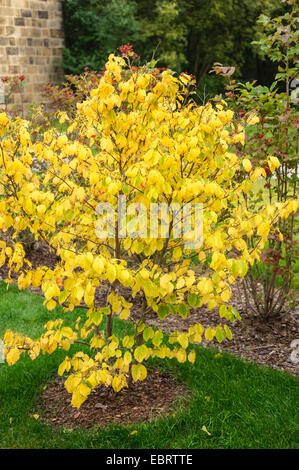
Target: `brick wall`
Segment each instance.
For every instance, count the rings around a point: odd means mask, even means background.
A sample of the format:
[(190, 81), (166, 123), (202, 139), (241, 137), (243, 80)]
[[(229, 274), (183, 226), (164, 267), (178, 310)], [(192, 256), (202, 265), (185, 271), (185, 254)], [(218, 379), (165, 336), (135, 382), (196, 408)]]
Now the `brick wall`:
[[(0, 77), (25, 75), (25, 82), (23, 96), (23, 102), (28, 105), (33, 102), (38, 103), (42, 101), (40, 90), (41, 85), (47, 82), (56, 83), (61, 79), (62, 72), (60, 67), (63, 44), (63, 29), (61, 4), (59, 0), (0, 0)], [(21, 102), (20, 95), (16, 93), (13, 97), (13, 103)]]

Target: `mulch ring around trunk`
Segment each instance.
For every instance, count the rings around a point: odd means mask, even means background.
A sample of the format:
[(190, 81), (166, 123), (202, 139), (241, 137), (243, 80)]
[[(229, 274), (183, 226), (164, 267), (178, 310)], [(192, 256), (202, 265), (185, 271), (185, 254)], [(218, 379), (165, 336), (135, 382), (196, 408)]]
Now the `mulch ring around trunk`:
[(99, 386), (93, 391), (79, 409), (71, 407), (71, 396), (64, 387), (64, 380), (57, 376), (43, 391), (37, 402), (41, 422), (50, 426), (56, 431), (60, 426), (67, 430), (71, 430), (77, 427), (89, 428), (95, 426), (105, 426), (113, 423), (124, 425), (148, 421), (171, 414), (174, 410), (187, 403), (191, 396), (191, 392), (184, 386), (176, 381), (174, 377), (167, 372), (148, 369), (148, 376), (144, 381), (133, 383), (130, 389), (126, 388), (117, 393), (113, 391), (111, 387)]

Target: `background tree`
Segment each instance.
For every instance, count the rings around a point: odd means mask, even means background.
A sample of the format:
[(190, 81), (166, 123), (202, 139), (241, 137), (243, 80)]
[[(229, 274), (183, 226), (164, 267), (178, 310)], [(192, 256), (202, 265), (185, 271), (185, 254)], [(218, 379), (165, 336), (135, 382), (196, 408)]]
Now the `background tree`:
[(185, 54), (187, 43), (188, 28), (184, 23), (182, 16), (182, 12), (177, 1), (164, 0), (152, 3), (153, 10), (146, 13), (150, 16), (144, 16), (145, 12), (139, 3), (138, 10), (140, 13), (139, 20), (142, 27), (142, 34), (146, 50), (146, 55), (149, 59), (153, 46), (157, 49), (156, 55), (160, 62), (158, 63), (177, 71), (181, 71), (189, 64)]
[(136, 4), (130, 0), (62, 0), (65, 34), (65, 44), (63, 65), (66, 73), (76, 74), (82, 72), (85, 67), (98, 71), (104, 66), (109, 53), (115, 52), (117, 48), (123, 44), (130, 43), (141, 43), (141, 35), (140, 26), (135, 16)]
[(159, 66), (171, 68), (179, 72), (186, 71), (195, 75), (197, 79), (205, 81), (211, 94), (220, 90), (221, 84), (217, 77), (207, 77), (207, 73), (215, 61), (234, 65), (238, 76), (247, 79), (257, 78), (263, 83), (270, 83), (275, 73), (275, 68), (251, 42), (258, 37), (256, 21), (260, 13), (273, 15), (285, 10), (285, 5), (279, 0), (228, 0), (224, 2), (220, 0), (141, 0), (136, 3), (130, 0), (63, 0), (66, 46), (64, 54), (64, 65), (66, 73), (81, 73), (86, 66), (99, 71), (104, 64), (107, 54), (115, 51), (122, 44), (130, 42), (138, 54), (150, 62), (154, 50)]

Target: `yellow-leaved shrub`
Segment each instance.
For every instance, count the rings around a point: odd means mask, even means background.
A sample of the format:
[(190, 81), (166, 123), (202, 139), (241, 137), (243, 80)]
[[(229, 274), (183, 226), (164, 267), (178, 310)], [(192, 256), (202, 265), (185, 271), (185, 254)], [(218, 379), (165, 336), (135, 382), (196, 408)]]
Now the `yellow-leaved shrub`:
[[(192, 344), (207, 340), (231, 338), (230, 327), (205, 328), (200, 324), (193, 324), (185, 332), (175, 331), (168, 335), (160, 329), (155, 330), (149, 325), (148, 318), (153, 311), (166, 322), (169, 315), (189, 316), (190, 309), (205, 305), (210, 310), (216, 309), (228, 322), (239, 318), (238, 312), (230, 305), (232, 286), (238, 277), (245, 277), (248, 267), (257, 259), (278, 216), (284, 217), (297, 208), (295, 200), (284, 204), (267, 205), (258, 214), (247, 211), (242, 195), (250, 190), (257, 178), (266, 176), (262, 168), (253, 168), (249, 159), (240, 160), (232, 149), (235, 143), (244, 142), (244, 128), (234, 127), (233, 114), (225, 104), (198, 106), (187, 95), (193, 81), (185, 74), (177, 78), (169, 71), (164, 71), (158, 79), (145, 67), (123, 73), (126, 64), (123, 58), (110, 55), (103, 75), (87, 100), (77, 105), (77, 113), (72, 122), (64, 112), (59, 118), (67, 127), (63, 133), (54, 126), (32, 142), (30, 136), (30, 122), (19, 118), (11, 119), (4, 113), (0, 114), (0, 230), (13, 232), (14, 236), (28, 228), (37, 240), (44, 240), (59, 258), (54, 269), (44, 266), (33, 269), (27, 261), (21, 244), (0, 242), (0, 265), (7, 263), (11, 272), (17, 273), (19, 288), (40, 287), (44, 294), (46, 307), (52, 311), (58, 303), (67, 311), (83, 305), (87, 311), (74, 322), (73, 327), (65, 326), (63, 319), (48, 322), (41, 337), (35, 340), (9, 330), (4, 334), (5, 356), (8, 364), (14, 364), (26, 351), (33, 360), (42, 352), (50, 354), (58, 348), (66, 350), (66, 356), (58, 371), (60, 375), (67, 374), (65, 385), (72, 398), (72, 406), (79, 407), (94, 388), (102, 384), (119, 391), (133, 381), (146, 379), (147, 370), (144, 364), (149, 358), (176, 358), (179, 362), (196, 361)], [(175, 228), (173, 212), (169, 213), (169, 233), (152, 237), (149, 232), (151, 207), (163, 203), (168, 208), (202, 205), (203, 230), (200, 247), (188, 245), (196, 229), (180, 235)], [(98, 225), (104, 218), (97, 209), (101, 203), (115, 210), (111, 235), (101, 238)], [(138, 219), (128, 210), (124, 226), (119, 227), (121, 197), (128, 207), (135, 203), (147, 210)], [(134, 320), (131, 332), (122, 336), (116, 336), (113, 320)], [(72, 344), (77, 342), (89, 345), (89, 353), (67, 354)], [(131, 316), (131, 308), (137, 299), (141, 306), (139, 319)], [(206, 269), (192, 269), (194, 257)], [(34, 169), (39, 161), (46, 170), (41, 173)], [(101, 289), (107, 293), (104, 299), (95, 294)], [(161, 222), (164, 216), (155, 219)]]

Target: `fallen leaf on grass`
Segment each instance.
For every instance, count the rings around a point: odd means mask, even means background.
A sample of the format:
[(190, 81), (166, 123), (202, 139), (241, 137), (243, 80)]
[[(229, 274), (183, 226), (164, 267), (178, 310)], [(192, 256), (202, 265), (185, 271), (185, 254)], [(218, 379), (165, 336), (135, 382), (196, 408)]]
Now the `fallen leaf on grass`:
[(210, 437), (211, 435), (211, 433), (207, 430), (206, 426), (202, 426), (201, 430), (208, 434)]
[(135, 430), (131, 432), (130, 431), (129, 436), (139, 433), (137, 432), (139, 431)]

